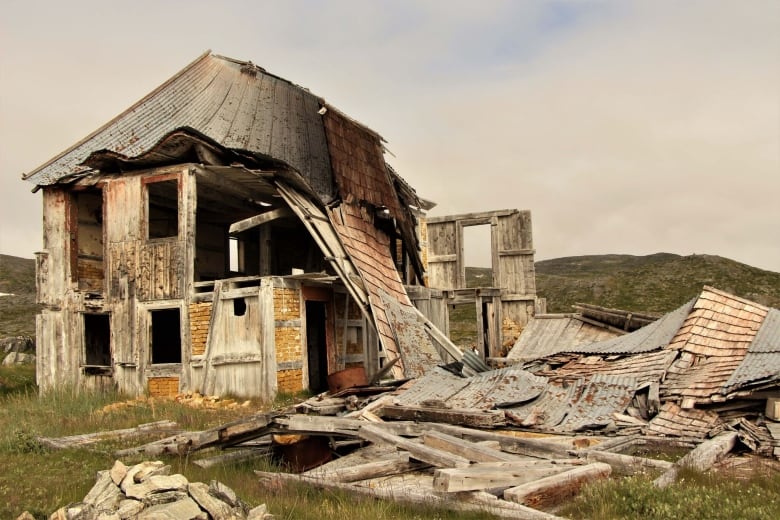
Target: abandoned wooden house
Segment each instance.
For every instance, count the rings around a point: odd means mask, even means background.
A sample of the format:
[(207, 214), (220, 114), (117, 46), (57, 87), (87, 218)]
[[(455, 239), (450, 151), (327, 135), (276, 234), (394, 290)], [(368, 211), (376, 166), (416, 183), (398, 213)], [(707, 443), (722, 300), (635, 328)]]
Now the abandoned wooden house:
[[(447, 304), (466, 303), (477, 306), (480, 355), (494, 356), (502, 344), (513, 343), (521, 327), (534, 312), (535, 294), (530, 218), (528, 211), (508, 210), (425, 220), (425, 211), (432, 207), (384, 162), (383, 138), (308, 91), (251, 64), (207, 52), (123, 113), (23, 178), (43, 193), (43, 250), (37, 254), (37, 296), (42, 309), (36, 320), (38, 385), (43, 389), (66, 384), (93, 387), (115, 387), (130, 394), (169, 394), (185, 391), (271, 398), (278, 392), (326, 389), (329, 376), (359, 366), (370, 376), (416, 377), (437, 363), (459, 359), (462, 352), (447, 339)], [(462, 238), (464, 225), (491, 225), (494, 288), (465, 288)]]

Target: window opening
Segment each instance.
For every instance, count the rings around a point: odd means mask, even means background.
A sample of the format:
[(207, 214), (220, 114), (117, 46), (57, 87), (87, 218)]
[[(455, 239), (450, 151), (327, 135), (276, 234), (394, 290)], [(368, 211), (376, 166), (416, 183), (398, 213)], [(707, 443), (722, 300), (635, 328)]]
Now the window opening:
[(244, 298), (234, 298), (233, 301), (233, 310), (234, 316), (244, 316), (246, 312), (247, 307), (246, 302)]
[(477, 342), (478, 331), (476, 307), (474, 303), (463, 303), (465, 304), (450, 305), (449, 320), (450, 338), (452, 342), (461, 348), (465, 348), (472, 349), (476, 348)]
[(151, 317), (151, 343), (150, 347), (152, 364), (169, 363), (181, 363), (181, 344), (180, 321), (180, 312), (178, 308), (172, 309), (163, 309), (150, 311)]
[(493, 287), (492, 273), (491, 244), (491, 224), (485, 225), (479, 225), (467, 226), (463, 228), (463, 239), (464, 243), (463, 252), (463, 257), (465, 273), (466, 287), (470, 288), (477, 287)]
[(85, 357), (85, 365), (98, 366), (111, 366), (110, 338), (110, 316), (107, 314), (84, 314), (84, 335)]
[(146, 184), (148, 197), (148, 239), (178, 237), (178, 180), (169, 180), (154, 182)]
[(230, 236), (229, 239), (229, 272), (239, 272), (239, 242), (238, 237)]

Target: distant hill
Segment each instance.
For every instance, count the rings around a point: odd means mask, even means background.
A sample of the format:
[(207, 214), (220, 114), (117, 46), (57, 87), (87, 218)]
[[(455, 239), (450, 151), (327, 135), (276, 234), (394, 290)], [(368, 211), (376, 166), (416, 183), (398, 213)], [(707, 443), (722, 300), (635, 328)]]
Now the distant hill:
[(697, 255), (683, 256), (665, 253), (644, 256), (618, 255), (600, 255), (569, 257), (536, 262), (537, 295), (547, 298), (548, 312), (571, 312), (573, 304), (579, 302), (634, 311), (661, 314), (675, 309), (698, 294), (705, 284), (768, 306), (780, 308), (780, 273), (763, 270), (725, 258), (709, 255)]
[(14, 296), (0, 296), (0, 338), (20, 335), (35, 336), (35, 315), (40, 308), (35, 302), (35, 261), (31, 259), (26, 259), (0, 254), (0, 293), (8, 293)]

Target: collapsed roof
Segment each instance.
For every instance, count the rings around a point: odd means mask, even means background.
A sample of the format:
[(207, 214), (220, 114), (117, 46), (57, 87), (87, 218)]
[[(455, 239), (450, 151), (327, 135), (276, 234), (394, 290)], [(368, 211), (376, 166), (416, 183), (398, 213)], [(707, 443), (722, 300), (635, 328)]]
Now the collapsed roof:
[[(744, 435), (761, 439), (768, 453), (780, 445), (780, 438), (773, 439), (762, 423), (766, 395), (780, 396), (780, 310), (769, 308), (711, 287), (705, 287), (698, 297), (655, 321), (631, 333), (594, 342), (582, 341), (604, 331), (569, 315), (558, 319), (538, 318), (524, 330), (506, 361), (515, 365), (465, 379), (440, 371), (426, 375), (395, 400), (398, 405), (414, 408), (444, 403), (448, 407), (470, 412), (468, 421), (476, 421), (474, 412), (480, 412), (479, 420), (493, 426), (508, 424), (560, 433), (621, 428), (653, 434), (704, 438), (740, 420)], [(749, 416), (757, 423), (743, 422)], [(416, 409), (419, 417), (426, 413)]]

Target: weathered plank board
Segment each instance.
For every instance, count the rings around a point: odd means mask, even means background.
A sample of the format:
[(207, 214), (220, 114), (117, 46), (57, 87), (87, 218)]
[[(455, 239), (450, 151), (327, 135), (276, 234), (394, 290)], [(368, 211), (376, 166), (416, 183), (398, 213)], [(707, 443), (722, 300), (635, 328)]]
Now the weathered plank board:
[(504, 491), (504, 498), (519, 503), (533, 507), (545, 507), (557, 504), (568, 498), (577, 494), (584, 484), (595, 479), (607, 478), (611, 473), (612, 469), (608, 464), (600, 463), (593, 463), (588, 465), (572, 469), (559, 474), (534, 481)]
[(505, 463), (500, 465), (488, 464), (475, 464), (466, 468), (448, 468), (435, 470), (433, 484), (435, 491), (451, 493), (455, 492), (479, 490), (517, 486), (566, 471), (569, 467), (562, 465), (556, 465), (549, 462), (544, 464), (530, 465), (520, 462), (518, 463)]
[(708, 469), (731, 450), (735, 445), (738, 434), (737, 432), (725, 432), (703, 443), (694, 449), (679, 460), (670, 468), (653, 482), (654, 485), (661, 488), (667, 487), (674, 482), (681, 468), (688, 467), (701, 471)]
[(381, 408), (378, 415), (393, 419), (423, 421), (464, 425), (478, 427), (495, 427), (505, 425), (504, 412), (496, 411), (459, 410), (443, 408), (388, 405)]
[(465, 458), (445, 451), (439, 450), (387, 432), (377, 425), (371, 424), (364, 424), (357, 432), (360, 437), (371, 442), (389, 444), (406, 451), (414, 458), (438, 467), (465, 467), (470, 464), (469, 460)]
[(142, 424), (136, 427), (132, 428), (98, 432), (54, 438), (48, 437), (37, 437), (36, 440), (45, 446), (51, 449), (63, 449), (88, 446), (105, 440), (126, 439), (165, 431), (169, 432), (178, 428), (177, 422), (168, 420), (163, 420), (154, 422)]
[(666, 471), (673, 466), (673, 462), (608, 452), (595, 450), (589, 450), (585, 458), (589, 461), (606, 463), (610, 465), (615, 473), (623, 475), (632, 475), (649, 470), (656, 470)]
[(475, 443), (441, 432), (426, 432), (423, 436), (423, 444), (461, 456), (468, 459), (473, 462), (517, 461), (519, 457), (515, 455), (503, 452), (498, 449), (494, 449)]

